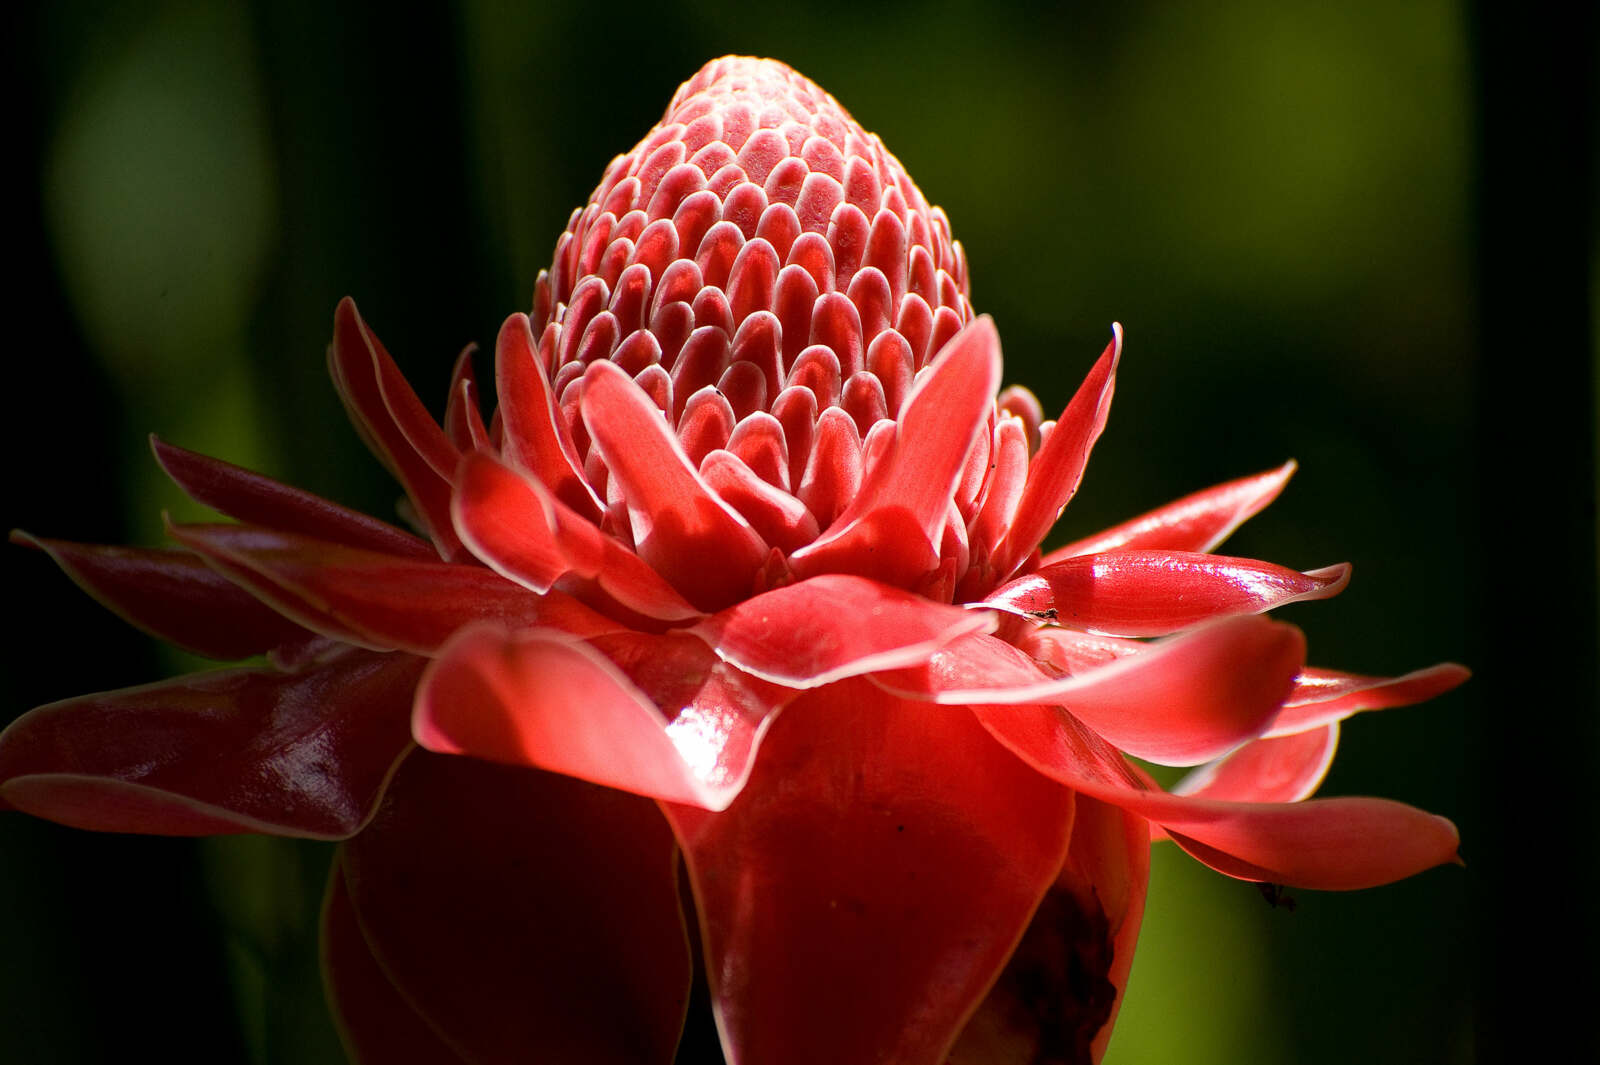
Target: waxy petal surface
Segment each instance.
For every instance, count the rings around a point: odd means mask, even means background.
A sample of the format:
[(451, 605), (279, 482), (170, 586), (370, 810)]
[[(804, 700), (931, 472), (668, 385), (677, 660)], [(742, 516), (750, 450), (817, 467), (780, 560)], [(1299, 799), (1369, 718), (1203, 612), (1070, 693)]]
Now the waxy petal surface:
[[(688, 636), (618, 635), (608, 656), (586, 642), (539, 628), (514, 635), (487, 626), (465, 630), (446, 647), (425, 677), (418, 694), (414, 725), (417, 741), (432, 751), (470, 755), (506, 764), (537, 767), (646, 796), (719, 809), (726, 807), (745, 782), (763, 733), (789, 693), (746, 677), (716, 659), (702, 642)], [(654, 677), (639, 685), (613, 659), (622, 655), (650, 666)]]
[(512, 626), (546, 625), (585, 635), (614, 630), (621, 626), (559, 592), (540, 596), (481, 567), (391, 556), (248, 526), (224, 525), (170, 526), (169, 533), (181, 543), (207, 558), (231, 579), (302, 625), (336, 639), (377, 650), (398, 649), (431, 655), (459, 629), (476, 621), (493, 621)]
[(675, 850), (671, 834), (652, 802), (561, 776), (418, 752), (405, 759), (373, 824), (343, 848), (342, 862), (353, 913), (371, 952), (400, 993), (463, 1058), (478, 1065), (508, 1065), (533, 1061), (593, 1063), (597, 1065), (669, 1065), (689, 995), (690, 957), (678, 900)]
[(193, 652), (212, 658), (236, 660), (306, 640), (313, 634), (275, 612), (208, 566), (200, 557), (187, 551), (92, 545), (36, 538), (15, 530), (11, 541), (45, 551), (80, 588), (137, 628)]
[(935, 650), (963, 636), (990, 631), (994, 619), (986, 613), (932, 603), (910, 593), (859, 577), (831, 573), (767, 592), (714, 615), (691, 629), (715, 649), (718, 655), (743, 670), (776, 683), (800, 688), (815, 687), (849, 676), (901, 667), (924, 660)]
[(1147, 801), (1145, 809), (1157, 811), (1160, 823), (1179, 846), (1213, 869), (1236, 878), (1323, 890), (1358, 890), (1391, 883), (1444, 863), (1458, 862), (1459, 833), (1449, 820), (1401, 803), (1381, 798), (1339, 797), (1284, 804), (1238, 804), (1188, 798), (1188, 808)]
[(428, 413), (382, 345), (366, 326), (352, 300), (345, 298), (336, 309), (334, 338), (328, 353), (330, 374), (351, 418), (368, 446), (403, 486), (418, 515), (444, 558), (454, 558), (460, 549), (449, 521), (450, 479), (460, 453)]
[(1047, 440), (1030, 462), (1027, 477), (1011, 526), (995, 551), (991, 564), (992, 578), (1003, 581), (1038, 547), (1080, 485), (1092, 449), (1105, 426), (1114, 389), (1116, 368), (1122, 345), (1121, 325), (1114, 325), (1113, 338), (1075, 394)]
[(901, 412), (891, 448), (869, 472), (856, 498), (818, 540), (794, 553), (790, 561), (802, 577), (825, 572), (855, 573), (905, 587), (937, 566), (941, 534), (952, 495), (975, 436), (983, 428), (1000, 378), (1000, 346), (992, 320), (984, 316), (973, 321), (950, 341), (915, 385)]
[(1263, 612), (1299, 600), (1328, 598), (1341, 592), (1349, 580), (1350, 566), (1341, 565), (1303, 573), (1256, 560), (1174, 551), (1128, 551), (1071, 557), (1010, 582), (983, 601), (983, 605), (1107, 635), (1136, 637), (1165, 635), (1222, 616)]
[(597, 521), (604, 507), (581, 474), (581, 463), (539, 356), (527, 316), (519, 313), (509, 317), (502, 327), (496, 346), (496, 383), (504, 432), (503, 454), (506, 460), (541, 481), (557, 497), (588, 519)]
[(1332, 798), (1293, 803), (1239, 803), (1171, 795), (1158, 790), (1134, 773), (1108, 744), (1065, 711), (1048, 707), (976, 707), (973, 712), (998, 740), (1038, 770), (1065, 785), (1140, 816), (1162, 827), (1184, 848), (1211, 867), (1232, 876), (1316, 889), (1347, 890), (1386, 884), (1455, 859), (1459, 836), (1450, 821), (1400, 803), (1376, 798)]
[(472, 362), (477, 346), (473, 344), (465, 347), (458, 357), (452, 373), (443, 428), (446, 436), (460, 453), (491, 447), (490, 435), (479, 408), (478, 388)]
[(1122, 549), (1210, 552), (1244, 522), (1274, 501), (1298, 466), (1291, 460), (1278, 469), (1230, 481), (1188, 496), (1085, 539), (1066, 545), (1043, 556), (1042, 565), (1047, 566), (1076, 556)]
[(1157, 644), (1088, 672), (1061, 678), (1050, 677), (1023, 653), (998, 639), (972, 635), (932, 655), (924, 665), (874, 677), (883, 687), (945, 704), (1017, 705), (1042, 702), (1063, 707), (1122, 751), (1163, 765), (1195, 765), (1206, 762), (1261, 734), (1277, 714), (1303, 664), (1304, 639), (1296, 628), (1254, 616), (1226, 620)]
[(252, 471), (166, 443), (153, 436), (150, 442), (158, 463), (173, 481), (192, 499), (239, 521), (350, 546), (409, 557), (436, 558), (438, 553), (427, 542), (409, 532)]
[(1061, 675), (1070, 676), (1103, 666), (1132, 655), (1145, 653), (1150, 644), (1146, 641), (1092, 634), (1050, 625), (1033, 628), (1015, 639), (1016, 646), (1027, 654)]
[(28, 712), (0, 735), (0, 793), (14, 808), (73, 827), (107, 831), (178, 835), (246, 832), (340, 840), (360, 830), (372, 813), (393, 763), (411, 745), (406, 716), (423, 663), (414, 657), (349, 650), (317, 666), (292, 674), (250, 669), (227, 670), (57, 702)]
[(1287, 736), (1255, 740), (1219, 760), (1198, 768), (1184, 778), (1173, 790), (1175, 794), (1240, 802), (1296, 802), (1310, 796), (1321, 783), (1333, 759), (1338, 744), (1339, 726), (1335, 723)]
[(570, 573), (596, 584), (618, 603), (649, 618), (673, 622), (699, 616), (699, 612), (632, 551), (595, 527), (556, 498), (540, 483), (533, 481), (484, 453), (466, 456), (459, 471), (452, 512), (458, 534), (474, 555), (505, 577), (542, 594)]
[(465, 456), (457, 477), (452, 503), (452, 522), (462, 541), (477, 558), (503, 576), (543, 595), (571, 568), (555, 530), (556, 520), (551, 500), (538, 494), (528, 480), (484, 453)]
[(585, 374), (582, 407), (584, 423), (626, 499), (638, 554), (689, 600), (702, 609), (717, 609), (748, 596), (756, 572), (766, 560), (769, 547), (742, 517), (720, 500), (694, 469), (654, 403), (614, 364), (596, 361)]
[(1007, 967), (964, 1030), (949, 1059), (949, 1065), (993, 1065), (998, 1062), (1097, 1063), (1103, 1055), (1130, 971), (1145, 902), (1149, 868), (1149, 834), (1145, 820), (1081, 794), (1076, 797), (1071, 844), (1058, 879), (1041, 902)]
[(1140, 844), (1149, 828), (1142, 818), (1085, 796), (1078, 796), (1072, 844), (1056, 888), (1070, 892), (1084, 909), (1092, 898), (1104, 911), (1112, 938), (1112, 956), (1107, 978), (1115, 990), (1110, 1016), (1095, 1034), (1091, 1047), (1091, 1059), (1098, 1063), (1109, 1044), (1116, 1016), (1125, 995), (1147, 899), (1150, 856), (1149, 846)]
[(1425, 701), (1456, 687), (1469, 678), (1470, 670), (1453, 663), (1443, 663), (1394, 678), (1375, 677), (1309, 668), (1302, 672), (1282, 712), (1266, 735), (1276, 737), (1317, 728), (1363, 711), (1401, 707)]
[(748, 785), (733, 806), (719, 815), (671, 804), (665, 808), (684, 850), (700, 911), (708, 972), (729, 1065), (940, 1064), (968, 1015), (981, 1001), (1065, 859), (1071, 819), (1071, 794), (1023, 767), (986, 737), (971, 716), (898, 700), (858, 679), (808, 692), (775, 722)]

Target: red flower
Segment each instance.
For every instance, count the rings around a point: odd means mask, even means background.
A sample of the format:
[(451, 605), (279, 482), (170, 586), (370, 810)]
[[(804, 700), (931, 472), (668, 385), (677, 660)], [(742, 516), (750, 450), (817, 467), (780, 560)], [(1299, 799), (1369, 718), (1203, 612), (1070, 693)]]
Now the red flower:
[[(483, 422), (469, 360), (458, 361), (443, 428), (432, 420), (348, 300), (338, 308), (329, 367), (359, 432), (404, 486), (420, 537), (241, 469), (157, 441), (156, 458), (187, 493), (238, 523), (171, 527), (177, 550), (138, 550), (35, 540), (81, 585), (141, 628), (218, 659), (267, 653), (272, 663), (71, 700), (34, 710), (0, 736), (0, 794), (13, 808), (82, 828), (177, 834), (259, 832), (342, 840), (325, 908), (326, 979), (350, 1049), (361, 1060), (665, 1062), (672, 1059), (698, 954), (731, 1063), (1087, 1061), (1102, 1052), (1133, 955), (1153, 834), (1231, 876), (1327, 889), (1378, 885), (1453, 858), (1457, 835), (1448, 821), (1381, 799), (1304, 800), (1325, 773), (1344, 716), (1430, 697), (1466, 676), (1450, 665), (1387, 680), (1305, 668), (1299, 631), (1259, 616), (1275, 605), (1340, 592), (1348, 566), (1305, 572), (1206, 553), (1280, 491), (1293, 465), (1207, 490), (1043, 557), (1037, 547), (1075, 490), (1109, 411), (1120, 331), (1056, 423), (1021, 389), (999, 393), (1000, 343), (990, 320), (972, 315), (962, 248), (885, 147), (813, 84), (774, 61), (722, 59), (686, 82), (647, 139), (614, 163), (561, 238), (530, 315), (512, 315), (496, 344), (497, 414)], [(1169, 794), (1125, 756), (1199, 768)], [(693, 900), (678, 898), (680, 854)]]

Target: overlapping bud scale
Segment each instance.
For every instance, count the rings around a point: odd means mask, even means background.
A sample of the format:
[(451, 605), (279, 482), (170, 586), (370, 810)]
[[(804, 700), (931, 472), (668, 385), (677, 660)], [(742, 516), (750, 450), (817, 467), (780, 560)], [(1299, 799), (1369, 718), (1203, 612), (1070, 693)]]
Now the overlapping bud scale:
[[(605, 360), (623, 370), (662, 411), (691, 469), (779, 558), (749, 548), (741, 556), (756, 569), (734, 597), (792, 578), (787, 560), (835, 523), (861, 491), (869, 457), (884, 455), (920, 373), (973, 318), (965, 257), (942, 209), (931, 207), (896, 158), (814, 83), (776, 65), (729, 58), (709, 65), (679, 89), (662, 122), (635, 149), (613, 160), (587, 205), (574, 212), (536, 289), (530, 328), (558, 410), (561, 442), (592, 491), (600, 528), (631, 546), (638, 540), (626, 497), (582, 412), (592, 364)], [(973, 541), (991, 549), (1010, 514), (979, 515), (991, 483), (1012, 494), (1026, 465), (1025, 443), (1039, 439), (1039, 405), (1022, 390), (1010, 391), (999, 428), (992, 407), (953, 484), (954, 508), (935, 547), (946, 572), (940, 588), (928, 588), (927, 573), (874, 571), (950, 597), (972, 560)], [(680, 589), (693, 600), (702, 590), (691, 575)], [(851, 567), (830, 559), (807, 572)], [(513, 439), (512, 452), (535, 450)]]

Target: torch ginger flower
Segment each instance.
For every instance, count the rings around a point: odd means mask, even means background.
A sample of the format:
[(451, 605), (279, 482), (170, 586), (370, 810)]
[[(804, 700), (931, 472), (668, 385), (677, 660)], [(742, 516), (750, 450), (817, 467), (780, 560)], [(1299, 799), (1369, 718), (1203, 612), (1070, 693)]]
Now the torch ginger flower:
[[(732, 1064), (1092, 1061), (1102, 1054), (1133, 957), (1154, 835), (1232, 877), (1337, 890), (1385, 883), (1454, 858), (1457, 836), (1449, 821), (1379, 798), (1306, 799), (1326, 772), (1344, 716), (1425, 699), (1464, 679), (1456, 665), (1380, 679), (1306, 668), (1301, 633), (1261, 612), (1342, 590), (1348, 566), (1303, 572), (1208, 552), (1283, 488), (1293, 464), (1204, 491), (1043, 556), (1038, 546), (1076, 490), (1108, 412), (1121, 345), (1120, 330), (1055, 423), (1023, 389), (1001, 391), (998, 333), (970, 307), (964, 252), (894, 157), (818, 87), (779, 63), (727, 57), (682, 85), (657, 128), (609, 167), (589, 203), (574, 213), (527, 314), (506, 321), (494, 352), (499, 409), (485, 422), (469, 358), (458, 360), (441, 428), (348, 300), (337, 309), (329, 369), (360, 435), (404, 487), (418, 536), (248, 471), (156, 441), (156, 459), (187, 493), (237, 522), (170, 526), (178, 549), (142, 550), (36, 540), (78, 583), (133, 623), (198, 653), (230, 660), (266, 652), (271, 663), (68, 700), (32, 711), (0, 737), (0, 795), (11, 808), (86, 829), (177, 834), (252, 832), (341, 840), (324, 907), (325, 979), (347, 1048), (362, 1062), (671, 1062), (697, 958), (702, 960), (726, 1054)], [(1169, 793), (1126, 757), (1198, 769)]]

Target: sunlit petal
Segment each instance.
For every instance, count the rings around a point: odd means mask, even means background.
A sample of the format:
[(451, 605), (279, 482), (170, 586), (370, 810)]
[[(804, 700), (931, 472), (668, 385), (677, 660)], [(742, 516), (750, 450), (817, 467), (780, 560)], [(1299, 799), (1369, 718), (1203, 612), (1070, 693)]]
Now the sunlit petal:
[(777, 720), (741, 799), (721, 815), (678, 806), (666, 808), (684, 849), (701, 917), (711, 987), (730, 1065), (895, 1062), (907, 1065), (937, 1065), (999, 971), (1063, 861), (1071, 818), (1071, 795), (1038, 775), (1016, 772), (1016, 763), (964, 713), (930, 713), (921, 705), (894, 700), (857, 680), (810, 692)]
[(467, 629), (444, 649), (425, 677), (418, 695), (414, 729), (418, 742), (431, 750), (550, 770), (643, 795), (717, 809), (725, 808), (743, 785), (770, 719), (792, 694), (770, 687), (719, 663), (702, 642), (686, 636), (627, 636), (628, 659), (652, 666), (650, 690), (643, 690), (613, 658), (584, 642), (543, 628), (512, 635), (490, 627)]
[(1244, 522), (1274, 501), (1298, 466), (1292, 459), (1277, 469), (1214, 486), (1046, 554), (1041, 562), (1045, 567), (1076, 556), (1122, 549), (1210, 552)]
[(1265, 611), (1297, 601), (1326, 598), (1338, 594), (1349, 582), (1350, 566), (1340, 565), (1303, 573), (1256, 560), (1173, 551), (1119, 551), (1071, 557), (1014, 580), (985, 599), (983, 605), (1102, 634), (1133, 637), (1165, 635), (1217, 617)]

